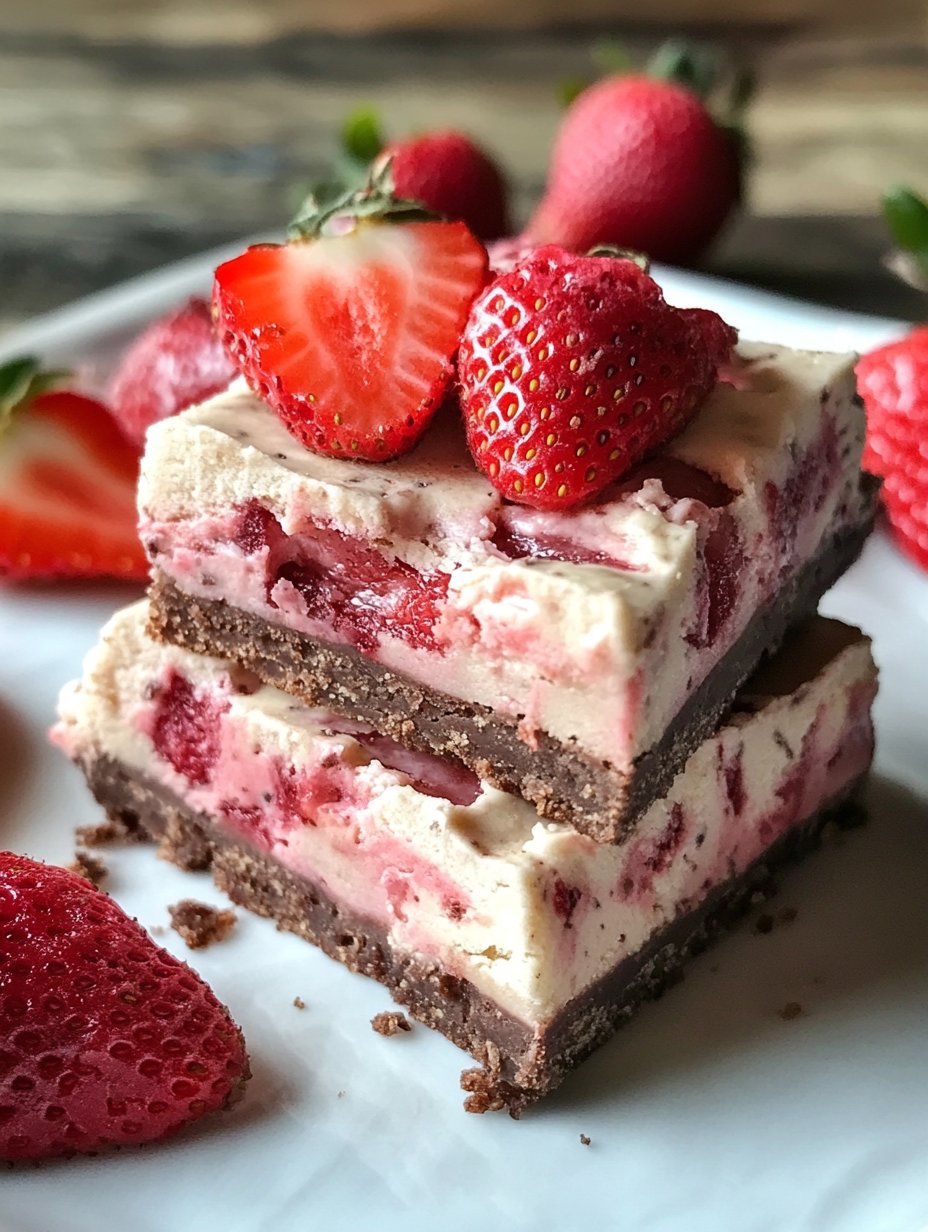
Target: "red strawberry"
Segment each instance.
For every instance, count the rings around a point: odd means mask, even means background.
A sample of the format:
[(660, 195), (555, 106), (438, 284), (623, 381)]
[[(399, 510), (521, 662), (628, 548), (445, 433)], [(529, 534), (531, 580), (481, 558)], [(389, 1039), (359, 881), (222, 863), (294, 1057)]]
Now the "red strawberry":
[(423, 221), (420, 207), (385, 196), (378, 183), (324, 211), (303, 215), (291, 229), (291, 243), (258, 245), (216, 269), (214, 303), (223, 343), (253, 388), (269, 403), (293, 435), (317, 453), (383, 461), (411, 449), (441, 402), (451, 378), (452, 362), (470, 304), (486, 279), (487, 253), (462, 222)]
[(346, 153), (356, 166), (365, 166), (374, 160), (375, 171), (381, 171), (390, 163), (390, 184), (396, 196), (419, 202), (428, 209), (446, 218), (465, 222), (473, 233), (485, 241), (495, 239), (508, 233), (507, 189), (498, 166), (468, 135), (452, 129), (437, 130), (385, 143), (376, 112), (365, 107), (353, 114), (346, 123), (343, 134)]
[(34, 359), (14, 360), (0, 369), (0, 575), (16, 579), (106, 576), (145, 580), (149, 569), (136, 530), (137, 521), (135, 491), (139, 459), (102, 403), (65, 389), (48, 391)]
[(737, 334), (714, 313), (699, 309), (680, 310), (666, 305), (659, 286), (631, 260), (605, 256), (577, 256), (555, 246), (545, 246), (488, 285), (473, 305), (459, 352), (458, 365), (462, 406), (469, 445), (477, 463), (504, 497), (542, 509), (565, 509), (593, 496), (685, 426), (716, 382), (719, 365), (727, 360)]
[(197, 974), (159, 947), (108, 896), (72, 872), (4, 851), (0, 856), (0, 1160), (27, 1160), (153, 1141), (230, 1102), (250, 1075), (242, 1035), (223, 1006)]
[(460, 219), (480, 238), (490, 240), (506, 234), (509, 229), (506, 189), (499, 169), (486, 153), (467, 136), (453, 130), (441, 130), (388, 143), (379, 158), (384, 162), (389, 159), (394, 191), (401, 197), (419, 201), (436, 213), (451, 219)]
[(537, 243), (555, 242), (581, 251), (602, 243), (612, 243), (647, 253), (654, 259), (684, 263), (693, 261), (713, 239), (740, 197), (740, 146), (729, 129), (718, 124), (693, 88), (643, 75), (610, 76), (584, 90), (571, 105), (561, 125), (553, 151), (544, 197), (526, 228), (526, 236)]
[(146, 430), (151, 424), (175, 414), (223, 390), (236, 374), (236, 369), (222, 348), (212, 322), (209, 303), (205, 299), (191, 298), (188, 303), (151, 323), (129, 347), (112, 382), (110, 395), (115, 415), (127, 437), (141, 448), (144, 444)]
[(924, 568), (928, 568), (928, 400), (928, 326), (921, 326), (901, 340), (874, 350), (859, 360), (856, 371), (867, 414), (867, 437), (863, 463), (865, 469), (883, 478), (882, 498), (892, 528), (901, 547)]

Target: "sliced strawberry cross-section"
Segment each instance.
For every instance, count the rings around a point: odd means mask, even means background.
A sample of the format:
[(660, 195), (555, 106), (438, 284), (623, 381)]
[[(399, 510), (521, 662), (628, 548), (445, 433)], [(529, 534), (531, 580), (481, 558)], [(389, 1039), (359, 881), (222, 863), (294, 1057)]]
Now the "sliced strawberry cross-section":
[(67, 389), (50, 389), (35, 360), (22, 358), (0, 368), (0, 575), (14, 579), (103, 576), (141, 580), (148, 576), (147, 563), (137, 534), (136, 487), (138, 459), (103, 403)]
[(337, 210), (308, 216), (296, 224), (290, 243), (257, 245), (216, 269), (214, 303), (222, 343), (251, 385), (277, 413), (290, 432), (312, 450), (330, 455), (382, 461), (408, 450), (420, 436), (444, 396), (469, 305), (486, 280), (487, 251), (463, 223), (431, 220), (419, 209), (369, 190), (345, 200)]

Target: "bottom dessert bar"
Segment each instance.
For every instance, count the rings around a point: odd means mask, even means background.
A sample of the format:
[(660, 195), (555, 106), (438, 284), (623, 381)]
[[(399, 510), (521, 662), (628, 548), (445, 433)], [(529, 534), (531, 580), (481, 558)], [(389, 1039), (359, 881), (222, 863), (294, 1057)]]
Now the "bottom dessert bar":
[(473, 1111), (506, 1106), (514, 1113), (552, 1088), (748, 904), (775, 866), (812, 846), (828, 819), (844, 820), (873, 753), (870, 704), (877, 684), (866, 638), (834, 621), (812, 620), (751, 683), (722, 727), (695, 752), (665, 798), (655, 804), (621, 847), (599, 845), (563, 825), (542, 822), (528, 805), (437, 759), (413, 754), (374, 732), (354, 729), (260, 683), (233, 664), (153, 642), (145, 633), (145, 606), (115, 616), (87, 661), (84, 679), (63, 692), (56, 739), (83, 768), (92, 789), (110, 816), (145, 830), (180, 866), (212, 868), (217, 882), (235, 900), (308, 939), (350, 967), (381, 980), (414, 1015), (447, 1035), (484, 1064), (465, 1079)]
[(679, 977), (683, 965), (734, 924), (761, 897), (774, 889), (773, 874), (818, 846), (825, 826), (858, 824), (865, 814), (856, 799), (858, 784), (783, 835), (742, 874), (715, 888), (697, 908), (679, 915), (567, 1005), (549, 1023), (533, 1028), (498, 1005), (466, 979), (452, 975), (425, 956), (394, 950), (387, 932), (371, 921), (347, 911), (322, 890), (244, 842), (234, 840), (207, 817), (194, 813), (168, 791), (135, 778), (118, 764), (102, 758), (83, 768), (92, 791), (109, 816), (159, 842), (162, 855), (186, 870), (210, 868), (217, 885), (236, 903), (315, 944), (351, 970), (377, 979), (419, 1021), (435, 1029), (480, 1061), (483, 1068), (462, 1073), (462, 1087), (472, 1092), (465, 1106), (476, 1112), (507, 1110), (517, 1118), (524, 1108), (561, 1083), (568, 1073), (615, 1033), (643, 1003), (656, 998)]

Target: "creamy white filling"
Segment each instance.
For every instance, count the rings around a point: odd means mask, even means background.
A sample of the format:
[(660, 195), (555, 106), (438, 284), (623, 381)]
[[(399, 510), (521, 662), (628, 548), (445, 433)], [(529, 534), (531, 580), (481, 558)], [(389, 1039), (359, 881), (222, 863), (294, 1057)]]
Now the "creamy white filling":
[[(869, 709), (877, 681), (866, 638), (834, 622), (814, 619), (752, 685), (739, 712), (694, 754), (666, 797), (652, 807), (623, 846), (600, 846), (566, 826), (543, 823), (526, 802), (475, 782), (473, 803), (457, 804), (423, 790), (423, 774), (441, 789), (441, 765), (417, 775), (387, 767), (350, 734), (332, 734), (331, 719), (268, 687), (259, 687), (232, 664), (152, 642), (144, 632), (145, 608), (141, 603), (114, 616), (86, 661), (83, 679), (62, 691), (55, 739), (73, 758), (111, 757), (261, 846), (290, 870), (316, 884), (346, 909), (379, 923), (397, 949), (423, 954), (463, 977), (528, 1023), (542, 1023), (680, 912), (695, 907), (713, 887), (740, 873), (785, 831), (841, 791), (868, 766), (873, 749)], [(159, 700), (172, 673), (179, 673), (217, 711), (215, 762), (206, 781), (193, 781), (159, 753), (154, 740)], [(298, 788), (283, 802), (281, 772)]]

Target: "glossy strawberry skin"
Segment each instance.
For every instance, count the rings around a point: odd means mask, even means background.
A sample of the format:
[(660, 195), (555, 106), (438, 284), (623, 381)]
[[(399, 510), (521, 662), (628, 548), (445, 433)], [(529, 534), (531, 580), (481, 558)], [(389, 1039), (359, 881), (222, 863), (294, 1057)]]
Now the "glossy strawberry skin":
[(864, 400), (867, 417), (867, 434), (863, 462), (864, 469), (883, 478), (882, 498), (892, 530), (901, 547), (923, 568), (928, 569), (928, 327), (924, 326), (912, 331), (907, 337), (871, 352), (860, 359), (856, 369), (860, 393)]
[(453, 371), (453, 358), (471, 302), (486, 280), (487, 252), (462, 222), (423, 221), (403, 223), (361, 223), (349, 234), (254, 247), (217, 269), (213, 301), (224, 346), (252, 387), (305, 447), (332, 456), (385, 462), (413, 447), (445, 396)]
[(222, 348), (213, 325), (209, 302), (201, 298), (191, 298), (186, 304), (151, 323), (129, 347), (111, 383), (110, 398), (114, 414), (127, 438), (140, 449), (144, 446), (145, 436), (148, 427), (220, 392), (226, 388), (236, 374), (236, 369)]
[(39, 395), (13, 411), (10, 421), (0, 436), (0, 576), (13, 580), (100, 577), (139, 580), (148, 578), (148, 565), (137, 534), (136, 491), (138, 456), (102, 403), (70, 390), (57, 390)]
[(378, 161), (389, 159), (395, 192), (400, 197), (418, 201), (439, 215), (464, 221), (475, 235), (484, 240), (493, 240), (508, 233), (509, 227), (506, 186), (495, 162), (468, 136), (453, 130), (440, 130), (392, 142), (382, 151)]
[(156, 945), (108, 896), (71, 872), (6, 852), (0, 854), (0, 1160), (31, 1160), (155, 1141), (227, 1103), (249, 1076), (242, 1035), (213, 993), (195, 973)]
[(681, 310), (667, 306), (657, 284), (631, 261), (600, 257), (579, 257), (553, 245), (543, 247), (489, 284), (472, 307), (458, 359), (461, 402), (469, 445), (477, 464), (506, 498), (542, 509), (566, 509), (591, 498), (684, 427), (716, 382), (719, 365), (726, 361), (737, 336), (716, 314), (697, 309)]
[(555, 142), (544, 197), (525, 232), (535, 243), (558, 243), (581, 252), (603, 242), (638, 250), (657, 260), (685, 264), (694, 261), (716, 235), (739, 199), (741, 182), (739, 151), (731, 136), (717, 125), (698, 97), (675, 83), (635, 75), (606, 78), (583, 91), (568, 109)]

